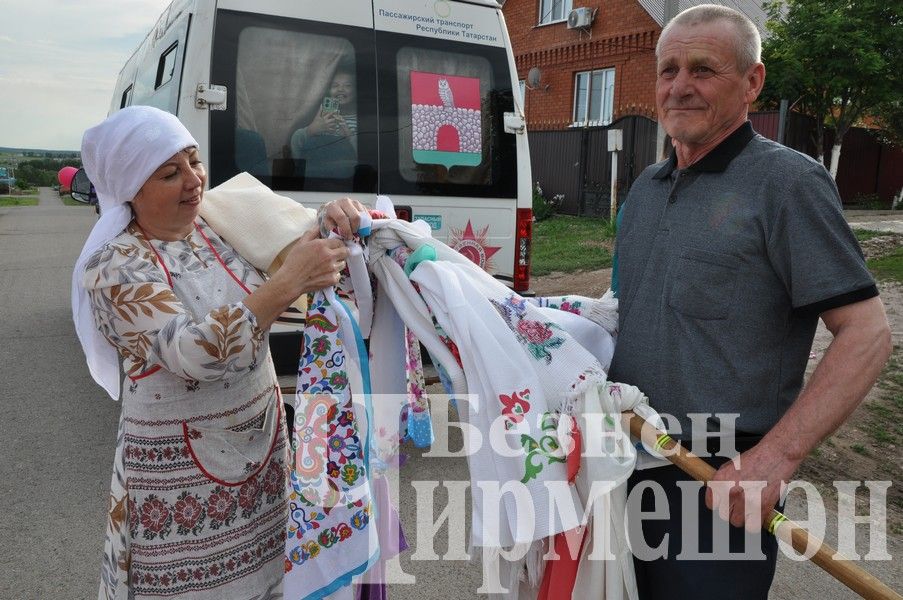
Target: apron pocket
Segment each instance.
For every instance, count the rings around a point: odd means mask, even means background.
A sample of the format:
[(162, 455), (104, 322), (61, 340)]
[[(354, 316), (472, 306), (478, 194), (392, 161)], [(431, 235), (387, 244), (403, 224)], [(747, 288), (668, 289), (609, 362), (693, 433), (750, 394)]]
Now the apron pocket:
[(267, 464), (275, 446), (280, 429), (281, 403), (277, 397), (275, 401), (271, 399), (265, 411), (252, 421), (252, 427), (241, 430), (194, 426), (183, 422), (183, 437), (194, 463), (208, 479), (226, 486), (240, 486), (257, 475)]

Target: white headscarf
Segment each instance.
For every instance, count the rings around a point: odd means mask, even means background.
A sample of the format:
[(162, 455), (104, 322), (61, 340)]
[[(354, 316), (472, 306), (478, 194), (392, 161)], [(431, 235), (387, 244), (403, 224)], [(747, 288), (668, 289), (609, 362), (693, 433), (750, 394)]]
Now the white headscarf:
[(75, 265), (72, 282), (72, 308), (76, 331), (83, 348), (92, 377), (116, 400), (120, 392), (119, 359), (116, 350), (100, 333), (93, 318), (90, 300), (83, 284), (83, 279), (88, 259), (102, 246), (119, 235), (133, 218), (130, 203), (147, 180), (161, 164), (181, 150), (198, 145), (194, 138), (174, 115), (149, 106), (132, 106), (118, 111), (99, 124), (87, 130), (83, 137), (81, 155), (85, 170), (97, 193), (101, 215), (91, 232)]

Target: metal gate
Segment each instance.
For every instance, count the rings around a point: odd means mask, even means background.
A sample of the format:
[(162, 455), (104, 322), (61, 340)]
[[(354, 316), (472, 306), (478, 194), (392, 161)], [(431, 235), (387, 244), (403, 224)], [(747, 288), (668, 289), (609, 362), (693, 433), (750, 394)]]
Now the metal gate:
[(560, 131), (530, 131), (529, 138), (532, 172), (535, 183), (539, 183), (547, 200), (559, 194), (565, 197), (556, 212), (572, 215), (608, 217), (610, 208), (611, 182), (611, 158), (607, 147), (608, 129), (620, 129), (623, 133), (623, 150), (618, 153), (618, 170), (617, 191), (619, 203), (623, 201), (630, 186), (645, 167), (656, 162), (656, 145), (657, 123), (643, 116), (625, 116), (606, 127), (576, 128)]

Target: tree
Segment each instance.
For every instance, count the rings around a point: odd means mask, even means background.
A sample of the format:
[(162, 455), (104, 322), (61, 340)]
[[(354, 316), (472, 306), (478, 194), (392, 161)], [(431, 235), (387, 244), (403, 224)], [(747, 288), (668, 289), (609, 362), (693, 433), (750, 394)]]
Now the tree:
[(901, 98), (899, 69), (903, 55), (903, 8), (900, 3), (881, 0), (772, 0), (766, 4), (769, 15), (768, 28), (771, 34), (763, 44), (763, 60), (767, 68), (766, 86), (762, 100), (774, 102), (775, 98), (788, 98), (796, 108), (816, 118), (816, 144), (819, 161), (824, 162), (824, 130), (826, 125), (834, 129), (835, 135), (828, 169), (836, 177), (843, 139), (850, 127), (879, 106)]
[(21, 190), (25, 190), (29, 189), (33, 186), (28, 174), (16, 173), (15, 182), (16, 180), (15, 187)]

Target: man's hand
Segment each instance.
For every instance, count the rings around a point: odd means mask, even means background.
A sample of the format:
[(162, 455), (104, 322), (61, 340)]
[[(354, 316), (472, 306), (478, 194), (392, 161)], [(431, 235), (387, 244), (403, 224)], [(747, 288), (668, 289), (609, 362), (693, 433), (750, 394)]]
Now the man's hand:
[(781, 482), (788, 480), (805, 457), (827, 436), (840, 426), (859, 404), (873, 384), (891, 352), (891, 335), (881, 298), (874, 297), (824, 312), (820, 317), (835, 337), (802, 392), (790, 408), (754, 448), (740, 455), (739, 469), (730, 461), (716, 472), (713, 481), (733, 481), (767, 482), (760, 503), (744, 507), (744, 491), (739, 487), (732, 487), (729, 493), (713, 494), (712, 487), (706, 491), (706, 505), (736, 526), (744, 525), (751, 531), (759, 528), (780, 496)]
[[(773, 508), (780, 498), (783, 485), (790, 480), (801, 461), (787, 457), (780, 449), (764, 440), (753, 448), (739, 456), (736, 461), (728, 461), (717, 471), (712, 479), (713, 482), (733, 482), (733, 486), (726, 490), (724, 486), (716, 485), (706, 489), (706, 505), (723, 519), (738, 527), (744, 527), (751, 532), (759, 530), (764, 524)], [(752, 482), (744, 489), (738, 482)]]

